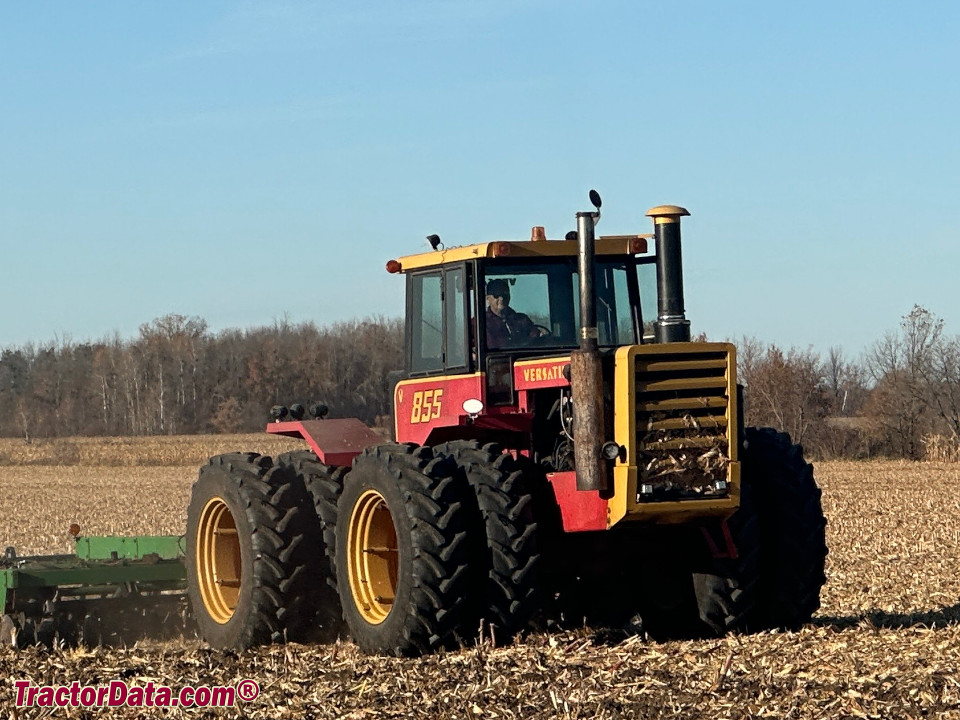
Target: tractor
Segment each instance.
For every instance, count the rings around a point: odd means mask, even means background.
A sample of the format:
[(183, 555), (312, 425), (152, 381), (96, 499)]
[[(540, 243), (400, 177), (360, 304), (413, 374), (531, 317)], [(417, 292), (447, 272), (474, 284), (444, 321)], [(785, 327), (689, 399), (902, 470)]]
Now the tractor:
[(198, 633), (214, 647), (240, 649), (273, 642), (331, 640), (347, 632), (365, 652), (409, 656), (470, 643), (482, 632), (502, 641), (532, 628), (583, 622), (638, 628), (657, 639), (800, 627), (819, 607), (827, 551), (820, 493), (800, 447), (773, 429), (743, 427), (743, 393), (736, 381), (736, 348), (730, 343), (693, 341), (684, 306), (680, 228), (686, 209), (668, 204), (650, 209), (654, 234), (596, 236), (601, 197), (591, 190), (592, 210), (576, 213), (576, 228), (557, 241), (535, 226), (529, 240), (488, 242), (448, 248), (430, 235), (431, 250), (387, 261), (387, 273), (406, 277), (405, 365), (393, 388), (394, 443), (356, 418), (333, 418), (324, 405), (275, 407), (266, 432), (305, 440), (305, 449), (272, 456), (235, 452), (209, 459), (192, 488), (185, 538), (77, 538), (78, 556), (19, 559), (10, 550), (0, 568), (0, 599), (7, 626), (50, 629), (59, 605), (98, 633), (101, 618), (90, 599), (132, 598), (145, 606), (187, 594)]
[(189, 507), (185, 563), (190, 600), (201, 634), (214, 646), (235, 647), (337, 634), (343, 627), (365, 652), (401, 655), (419, 654), (469, 641), (483, 624), (504, 639), (550, 618), (640, 623), (653, 638), (799, 627), (818, 609), (827, 551), (820, 493), (800, 447), (773, 429), (745, 428), (733, 344), (692, 341), (683, 298), (680, 226), (685, 208), (667, 205), (650, 209), (654, 234), (596, 236), (601, 197), (591, 190), (592, 211), (576, 213), (577, 227), (562, 240), (547, 240), (543, 227), (534, 227), (529, 241), (489, 242), (448, 248), (432, 235), (430, 251), (389, 260), (386, 271), (406, 279), (405, 368), (394, 390), (394, 442), (388, 443), (356, 418), (327, 419), (322, 406), (305, 420), (303, 407), (277, 409), (267, 432), (302, 438), (309, 448), (275, 458), (238, 453), (214, 458), (200, 472)]

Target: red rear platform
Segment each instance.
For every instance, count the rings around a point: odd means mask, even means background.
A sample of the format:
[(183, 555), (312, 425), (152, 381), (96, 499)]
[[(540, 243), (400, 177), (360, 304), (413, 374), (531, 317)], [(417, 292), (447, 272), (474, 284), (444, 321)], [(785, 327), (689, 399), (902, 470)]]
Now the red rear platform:
[(346, 466), (351, 464), (353, 459), (368, 447), (384, 443), (384, 438), (357, 418), (293, 421), (268, 424), (266, 430), (269, 433), (294, 437), (302, 437), (316, 453), (321, 462), (335, 466)]

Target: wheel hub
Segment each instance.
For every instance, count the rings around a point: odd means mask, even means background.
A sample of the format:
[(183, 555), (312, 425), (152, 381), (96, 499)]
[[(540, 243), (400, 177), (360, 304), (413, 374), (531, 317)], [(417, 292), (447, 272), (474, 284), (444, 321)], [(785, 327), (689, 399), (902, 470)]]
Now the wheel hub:
[(375, 490), (367, 490), (361, 495), (353, 509), (350, 518), (347, 549), (347, 563), (350, 587), (359, 615), (367, 622), (374, 625), (382, 623), (390, 613), (396, 596), (399, 556), (395, 526), (389, 509), (383, 496)]
[(241, 555), (236, 523), (228, 506), (222, 498), (214, 497), (207, 502), (201, 513), (198, 528), (196, 558), (199, 591), (204, 607), (215, 622), (225, 625), (233, 617), (239, 599), (241, 580)]

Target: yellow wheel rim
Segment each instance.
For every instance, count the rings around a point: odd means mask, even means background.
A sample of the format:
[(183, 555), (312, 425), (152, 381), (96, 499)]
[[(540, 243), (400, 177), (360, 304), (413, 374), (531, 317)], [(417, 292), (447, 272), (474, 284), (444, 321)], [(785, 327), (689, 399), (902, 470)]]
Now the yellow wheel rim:
[(196, 553), (197, 580), (201, 598), (204, 606), (211, 618), (218, 623), (225, 624), (232, 618), (238, 602), (241, 582), (241, 555), (236, 523), (225, 501), (218, 497), (213, 497), (207, 503), (201, 513), (198, 526)]
[(353, 509), (350, 517), (346, 555), (350, 586), (355, 605), (361, 617), (370, 624), (380, 624), (387, 618), (393, 606), (396, 595), (399, 556), (395, 526), (390, 511), (382, 495), (374, 490), (367, 490), (361, 495)]

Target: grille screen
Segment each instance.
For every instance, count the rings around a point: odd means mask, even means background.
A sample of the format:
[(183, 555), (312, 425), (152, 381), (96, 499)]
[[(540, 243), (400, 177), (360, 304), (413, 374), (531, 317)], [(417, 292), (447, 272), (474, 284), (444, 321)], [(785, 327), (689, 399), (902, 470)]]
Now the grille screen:
[(730, 459), (728, 352), (722, 350), (691, 353), (637, 354), (635, 371), (636, 417), (640, 501), (712, 497), (726, 494), (727, 467)]

